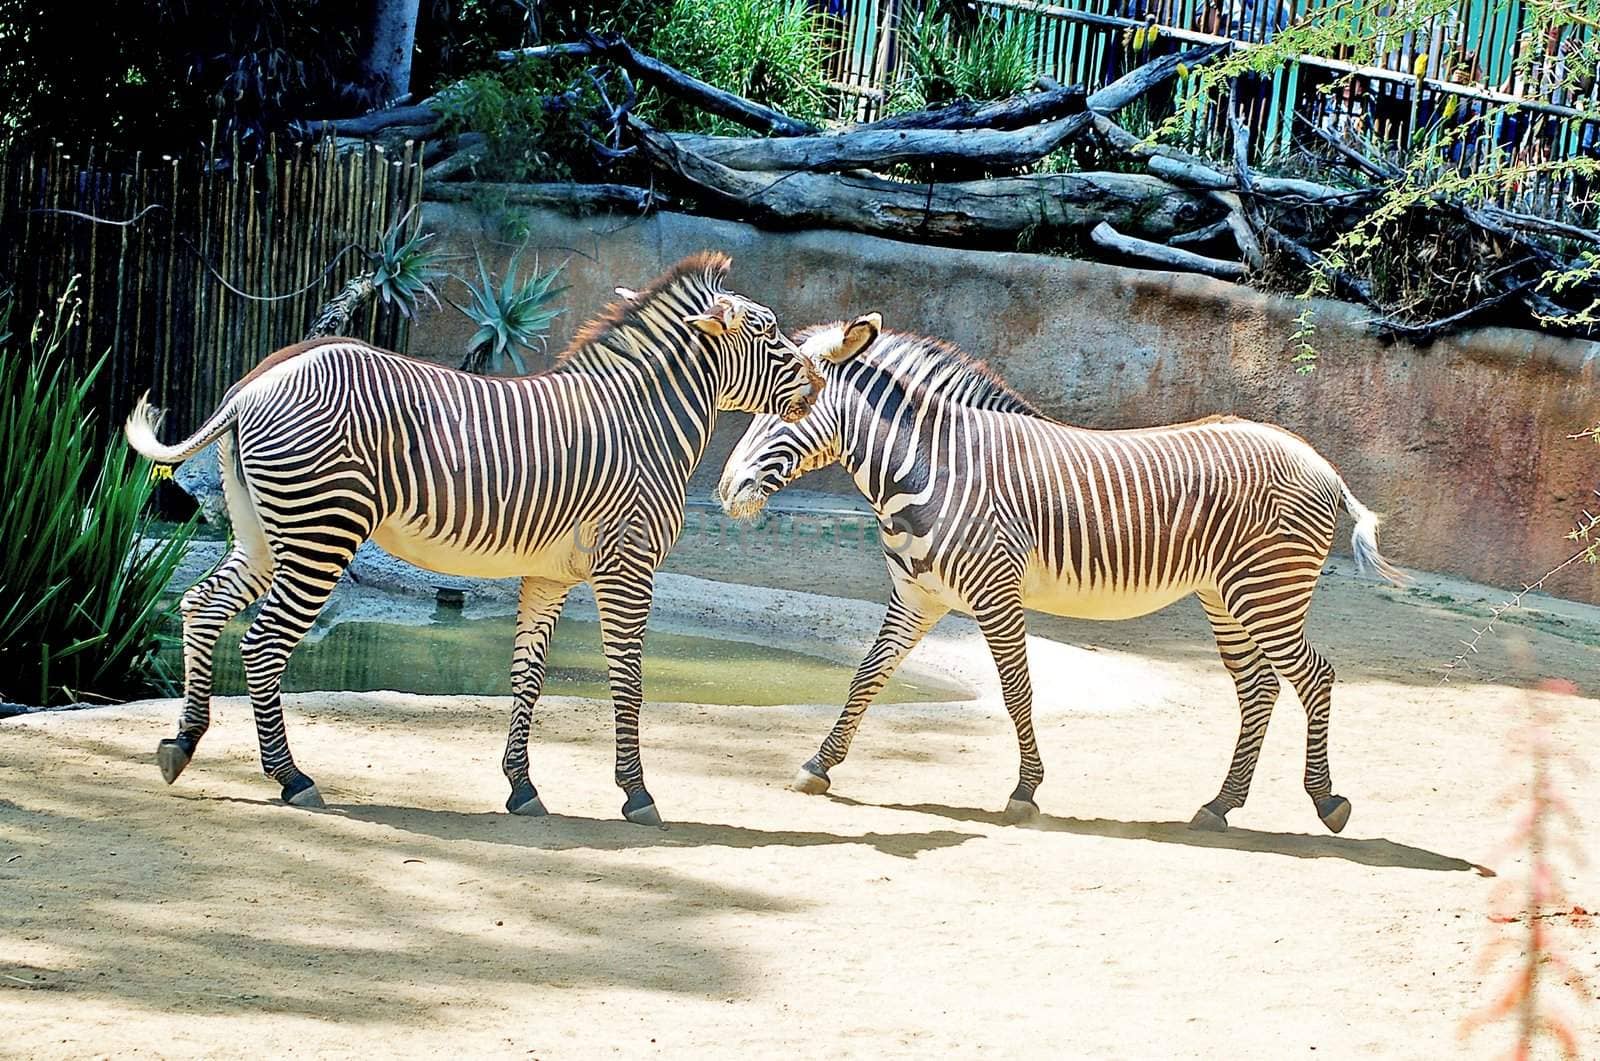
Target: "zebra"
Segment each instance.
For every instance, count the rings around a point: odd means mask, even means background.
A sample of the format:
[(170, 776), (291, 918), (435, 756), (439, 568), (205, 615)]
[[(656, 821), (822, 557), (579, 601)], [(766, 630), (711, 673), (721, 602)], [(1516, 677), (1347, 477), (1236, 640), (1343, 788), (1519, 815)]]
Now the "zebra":
[(687, 258), (583, 327), (549, 371), (522, 378), (491, 378), (467, 374), (342, 338), (315, 339), (275, 352), (233, 386), (194, 436), (170, 446), (158, 441), (160, 414), (143, 398), (125, 426), (132, 447), (159, 464), (177, 464), (217, 439), (236, 542), (215, 570), (182, 596), (185, 698), (177, 736), (160, 741), (156, 762), (169, 785), (184, 771), (209, 725), (213, 649), (224, 622), (266, 595), (240, 644), (265, 774), (280, 784), (285, 804), (323, 807), (321, 792), (291, 757), (281, 709), (280, 682), (285, 666), (364, 539), (424, 568), (465, 576), (521, 578), (511, 670), (514, 704), (502, 766), (512, 790), (505, 807), (518, 815), (547, 813), (528, 771), (528, 738), (554, 627), (570, 589), (588, 581), (596, 599), (614, 704), (616, 781), (626, 795), (622, 813), (631, 822), (659, 825), (661, 818), (645, 785), (639, 747), (642, 641), (657, 568), (683, 527), (686, 484), (704, 452), (720, 409), (767, 412), (791, 422), (807, 413), (823, 382), (765, 306), (725, 289), (730, 258), (706, 251)]
[(1297, 689), (1308, 719), (1304, 784), (1322, 821), (1335, 833), (1345, 828), (1352, 805), (1333, 791), (1326, 750), (1334, 669), (1305, 639), (1304, 617), (1332, 542), (1340, 503), (1355, 519), (1353, 546), (1358, 563), (1397, 583), (1404, 578), (1377, 550), (1376, 518), (1308, 442), (1278, 427), (1227, 416), (1143, 430), (1095, 431), (1061, 424), (1043, 415), (984, 365), (948, 343), (881, 330), (881, 320), (871, 315), (809, 330), (796, 337), (828, 382), (814, 410), (798, 424), (758, 415), (731, 453), (716, 492), (727, 514), (753, 518), (773, 493), (802, 474), (838, 461), (877, 515), (893, 589), (880, 632), (853, 677), (844, 709), (817, 752), (797, 773), (793, 787), (808, 793), (826, 792), (871, 701), (914, 645), (952, 608), (975, 616), (999, 672), (1005, 706), (1016, 730), (1022, 765), (1004, 817), (1011, 822), (1033, 819), (1043, 769), (1032, 726), (1032, 695), (1025, 651), (1025, 609), (1110, 621), (1145, 615), (1194, 593), (1199, 598), (1238, 696), (1242, 724), (1222, 789), (1193, 816), (1192, 827), (1218, 831), (1246, 797), (1282, 675)]

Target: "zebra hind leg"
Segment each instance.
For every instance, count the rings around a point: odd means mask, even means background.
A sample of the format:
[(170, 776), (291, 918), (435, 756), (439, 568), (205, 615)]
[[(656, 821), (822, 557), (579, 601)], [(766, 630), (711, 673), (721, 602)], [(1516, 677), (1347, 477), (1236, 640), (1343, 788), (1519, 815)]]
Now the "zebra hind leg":
[(255, 715), (263, 772), (281, 785), (281, 797), (287, 805), (305, 808), (322, 808), (325, 804), (313, 779), (298, 769), (290, 751), (281, 705), (281, 679), (290, 655), (304, 637), (331, 594), (352, 553), (343, 550), (341, 559), (334, 565), (312, 567), (295, 563), (296, 557), (280, 563), (260, 611), (241, 641), (241, 652)]
[(235, 547), (214, 571), (184, 593), (180, 606), (183, 622), (185, 699), (176, 737), (160, 740), (155, 758), (165, 783), (173, 784), (194, 757), (200, 739), (209, 730), (214, 651), (221, 631), (226, 622), (260, 596), (270, 579), (244, 550)]
[[(1269, 621), (1254, 618), (1240, 608), (1231, 608), (1274, 668), (1294, 686), (1307, 715), (1307, 743), (1304, 784), (1319, 817), (1330, 831), (1337, 833), (1343, 830), (1351, 814), (1351, 802), (1333, 792), (1328, 761), (1327, 740), (1331, 709), (1331, 698), (1334, 670), (1330, 663), (1306, 641), (1303, 628), (1304, 609), (1294, 609), (1282, 614), (1294, 616), (1292, 622), (1281, 619)], [(1305, 588), (1307, 601), (1314, 584)]]
[(1224, 831), (1227, 827), (1226, 814), (1245, 803), (1271, 714), (1279, 692), (1279, 682), (1273, 669), (1249, 634), (1227, 610), (1220, 598), (1210, 593), (1200, 593), (1200, 599), (1210, 621), (1221, 659), (1234, 680), (1240, 708), (1240, 726), (1235, 750), (1227, 775), (1217, 796), (1198, 810), (1190, 823), (1191, 828), (1209, 831)]
[(512, 789), (505, 806), (510, 813), (525, 816), (544, 816), (547, 811), (529, 775), (528, 744), (533, 712), (542, 688), (551, 636), (568, 591), (567, 587), (534, 578), (523, 578), (521, 585), (511, 676), (514, 705), (502, 767)]
[(876, 640), (857, 668), (842, 712), (815, 755), (798, 770), (792, 783), (794, 790), (809, 794), (823, 794), (832, 786), (829, 770), (844, 760), (865, 712), (904, 658), (946, 611), (942, 607), (914, 607), (897, 589), (892, 597)]

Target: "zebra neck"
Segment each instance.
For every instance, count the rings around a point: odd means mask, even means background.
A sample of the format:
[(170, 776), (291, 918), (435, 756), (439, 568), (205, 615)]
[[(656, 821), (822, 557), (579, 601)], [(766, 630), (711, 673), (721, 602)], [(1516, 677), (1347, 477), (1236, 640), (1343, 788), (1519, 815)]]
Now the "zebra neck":
[(930, 481), (928, 447), (930, 431), (937, 429), (939, 416), (957, 413), (956, 407), (908, 399), (905, 389), (893, 385), (885, 387), (873, 386), (857, 392), (853, 387), (840, 416), (839, 463), (849, 472), (859, 491), (880, 516), (890, 515), (909, 504), (922, 503)]
[(623, 353), (610, 343), (590, 343), (576, 351), (554, 371), (572, 379), (581, 379), (586, 402), (592, 402), (602, 417), (617, 417), (633, 425), (639, 442), (637, 453), (648, 463), (680, 468), (685, 482), (702, 458), (717, 418), (719, 385), (715, 369), (697, 348), (642, 356), (633, 352)]

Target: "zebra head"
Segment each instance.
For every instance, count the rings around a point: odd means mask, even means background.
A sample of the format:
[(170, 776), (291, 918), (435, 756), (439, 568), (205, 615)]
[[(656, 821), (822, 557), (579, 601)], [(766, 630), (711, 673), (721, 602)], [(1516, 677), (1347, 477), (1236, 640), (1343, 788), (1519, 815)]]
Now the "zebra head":
[[(735, 518), (749, 518), (758, 514), (771, 495), (800, 476), (834, 462), (840, 454), (840, 422), (838, 404), (829, 397), (836, 392), (824, 389), (813, 410), (802, 419), (791, 421), (772, 415), (756, 415), (728, 459), (716, 493), (725, 513)], [(880, 315), (872, 312), (846, 324), (842, 321), (810, 329), (802, 335), (801, 353), (824, 379), (830, 368), (859, 354), (879, 336), (882, 324)]]
[(775, 415), (785, 422), (797, 422), (809, 412), (822, 388), (824, 380), (811, 363), (779, 328), (773, 310), (744, 296), (718, 290), (704, 312), (683, 317), (684, 322), (697, 331), (719, 365), (721, 385), (718, 404), (721, 409)]

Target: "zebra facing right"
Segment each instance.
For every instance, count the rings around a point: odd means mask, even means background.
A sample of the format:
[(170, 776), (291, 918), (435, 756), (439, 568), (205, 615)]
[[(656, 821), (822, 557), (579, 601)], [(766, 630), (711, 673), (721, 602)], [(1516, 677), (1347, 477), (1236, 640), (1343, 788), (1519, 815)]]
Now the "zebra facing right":
[(1334, 792), (1326, 755), (1334, 668), (1305, 638), (1304, 619), (1343, 506), (1354, 518), (1355, 558), (1393, 582), (1404, 577), (1377, 552), (1377, 517), (1359, 502), (1333, 467), (1305, 441), (1278, 427), (1228, 417), (1133, 431), (1095, 431), (1063, 425), (1042, 415), (983, 365), (942, 341), (880, 331), (877, 316), (811, 330), (801, 344), (828, 382), (810, 416), (794, 424), (758, 415), (729, 458), (717, 493), (728, 514), (752, 517), (775, 491), (805, 472), (837, 461), (849, 472), (878, 517), (893, 590), (879, 636), (857, 670), (839, 720), (795, 779), (796, 789), (826, 792), (869, 704), (914, 645), (952, 608), (974, 615), (996, 663), (1020, 750), (1019, 782), (1007, 803), (1008, 820), (1025, 820), (1037, 814), (1034, 793), (1044, 777), (1033, 728), (1023, 609), (1109, 621), (1145, 615), (1191, 594), (1199, 597), (1238, 695), (1242, 723), (1222, 789), (1194, 815), (1193, 827), (1218, 830), (1245, 800), (1282, 676), (1294, 684), (1307, 714), (1306, 790), (1328, 829), (1342, 831), (1352, 808)]

